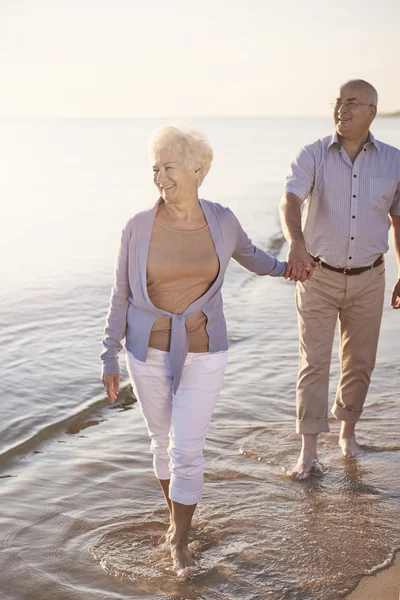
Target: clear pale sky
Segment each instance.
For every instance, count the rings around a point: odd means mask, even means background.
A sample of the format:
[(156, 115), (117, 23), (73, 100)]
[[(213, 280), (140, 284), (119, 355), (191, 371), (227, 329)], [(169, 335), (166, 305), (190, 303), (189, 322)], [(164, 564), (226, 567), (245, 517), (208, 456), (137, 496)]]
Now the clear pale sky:
[(251, 116), (326, 115), (340, 83), (350, 78), (365, 78), (378, 88), (381, 112), (400, 110), (400, 0), (354, 0), (350, 1), (298, 0), (0, 0), (0, 116), (38, 116), (129, 117), (142, 116), (247, 115)]

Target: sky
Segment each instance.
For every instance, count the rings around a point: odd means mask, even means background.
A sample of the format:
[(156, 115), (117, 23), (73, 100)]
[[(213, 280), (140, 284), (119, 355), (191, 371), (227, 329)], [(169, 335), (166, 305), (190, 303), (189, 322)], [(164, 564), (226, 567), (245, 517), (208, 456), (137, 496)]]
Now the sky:
[(350, 78), (362, 78), (371, 82), (379, 91), (379, 111), (384, 112), (400, 111), (400, 46), (399, 42), (400, 4), (399, 0), (382, 0), (379, 4), (370, 0), (272, 0), (0, 0), (0, 116), (47, 117), (252, 116), (322, 116), (330, 112), (329, 102), (334, 99), (339, 85)]

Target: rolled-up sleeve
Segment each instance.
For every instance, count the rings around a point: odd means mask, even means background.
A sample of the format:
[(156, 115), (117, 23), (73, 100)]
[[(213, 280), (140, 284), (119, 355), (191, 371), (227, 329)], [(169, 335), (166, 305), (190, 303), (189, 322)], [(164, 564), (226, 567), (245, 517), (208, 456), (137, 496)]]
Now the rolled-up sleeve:
[(262, 250), (253, 244), (251, 240), (243, 229), (235, 215), (231, 213), (236, 223), (236, 245), (232, 255), (232, 258), (245, 268), (250, 271), (259, 275), (269, 275), (273, 277), (279, 277), (284, 275), (287, 265), (286, 261), (280, 261), (268, 253)]
[(290, 170), (286, 178), (284, 189), (284, 193), (292, 193), (299, 197), (303, 201), (305, 201), (309, 195), (314, 185), (315, 177), (315, 158), (312, 149), (308, 146), (301, 149), (301, 150), (291, 165)]
[(400, 216), (400, 181), (399, 181), (390, 210), (390, 214), (398, 216), (399, 214)]
[(129, 300), (130, 290), (128, 269), (129, 265), (129, 249), (131, 233), (131, 228), (128, 223), (122, 232), (117, 254), (114, 278), (114, 282), (111, 294), (110, 304), (107, 316), (103, 342), (102, 341), (103, 350), (100, 356), (102, 363), (102, 374), (115, 374), (120, 372), (119, 366), (118, 355), (122, 348), (121, 342), (125, 338), (127, 325), (127, 312), (129, 304)]

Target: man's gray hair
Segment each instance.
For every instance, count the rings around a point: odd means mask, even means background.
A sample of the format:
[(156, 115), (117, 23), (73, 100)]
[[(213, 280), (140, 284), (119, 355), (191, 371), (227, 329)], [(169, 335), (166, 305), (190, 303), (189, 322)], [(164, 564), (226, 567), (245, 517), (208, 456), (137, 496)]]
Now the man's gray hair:
[(199, 164), (201, 168), (199, 182), (199, 186), (201, 185), (210, 168), (213, 157), (213, 151), (206, 136), (202, 132), (180, 125), (174, 126), (165, 126), (155, 131), (149, 141), (148, 148), (149, 158), (153, 160), (161, 149), (166, 149), (183, 161), (186, 167), (191, 170)]
[(353, 79), (355, 80), (351, 80), (347, 81), (345, 85), (349, 84), (362, 86), (367, 89), (368, 93), (368, 96), (369, 104), (376, 106), (377, 106), (378, 102), (378, 94), (376, 89), (368, 82), (362, 79)]

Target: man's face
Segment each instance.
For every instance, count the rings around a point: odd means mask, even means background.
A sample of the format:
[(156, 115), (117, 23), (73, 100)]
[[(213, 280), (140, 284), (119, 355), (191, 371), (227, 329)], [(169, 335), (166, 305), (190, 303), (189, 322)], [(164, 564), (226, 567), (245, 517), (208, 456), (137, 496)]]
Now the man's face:
[(336, 104), (333, 115), (337, 134), (346, 139), (352, 139), (356, 140), (363, 137), (366, 138), (371, 124), (376, 114), (376, 107), (369, 104), (369, 96), (368, 89), (361, 84), (345, 84), (340, 88), (336, 97)]

